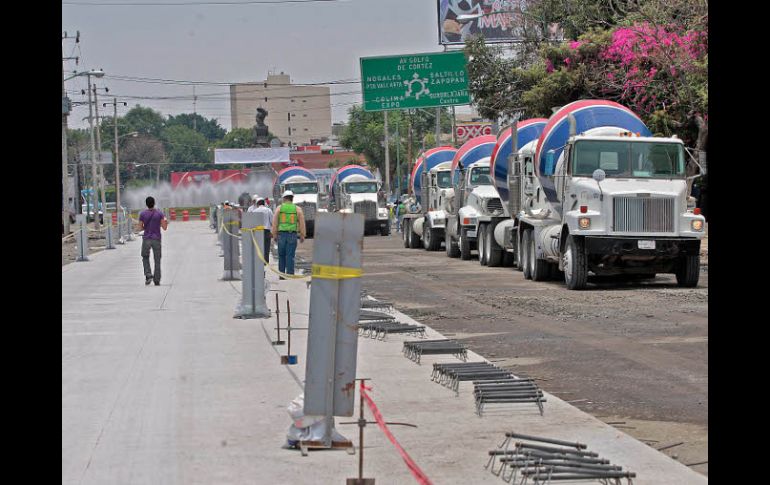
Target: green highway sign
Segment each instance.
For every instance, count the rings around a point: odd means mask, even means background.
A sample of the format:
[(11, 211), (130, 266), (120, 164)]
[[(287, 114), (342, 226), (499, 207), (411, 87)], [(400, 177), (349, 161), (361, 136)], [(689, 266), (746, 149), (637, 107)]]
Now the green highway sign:
[(469, 104), (468, 77), (466, 69), (466, 60), (463, 51), (417, 54), (394, 56), (366, 57), (360, 58), (364, 111), (380, 111), (400, 109), (423, 108)]

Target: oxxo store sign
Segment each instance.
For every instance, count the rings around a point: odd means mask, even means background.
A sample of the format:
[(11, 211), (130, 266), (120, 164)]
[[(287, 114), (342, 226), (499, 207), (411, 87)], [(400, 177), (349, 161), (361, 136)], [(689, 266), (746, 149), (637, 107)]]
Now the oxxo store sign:
[(360, 58), (364, 111), (379, 111), (400, 109), (423, 108), (470, 104), (465, 55), (460, 51), (454, 52), (415, 54), (396, 56), (367, 57)]

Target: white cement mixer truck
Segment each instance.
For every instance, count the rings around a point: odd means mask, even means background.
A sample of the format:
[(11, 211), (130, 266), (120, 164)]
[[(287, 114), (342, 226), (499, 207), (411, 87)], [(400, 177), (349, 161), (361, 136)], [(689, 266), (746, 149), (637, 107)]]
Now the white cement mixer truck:
[(516, 141), (524, 130), (514, 126), (512, 151), (504, 185), (496, 170), (495, 184), (512, 219), (488, 228), (494, 235), (489, 251), (512, 249), (526, 278), (538, 281), (561, 273), (569, 290), (586, 288), (588, 274), (604, 275), (625, 274), (653, 276), (657, 273), (674, 273), (679, 286), (695, 287), (699, 278), (700, 242), (704, 235), (705, 220), (688, 195), (688, 180), (685, 169), (687, 153), (681, 139), (655, 137), (634, 113), (617, 103), (600, 100), (583, 100), (564, 106), (549, 119), (538, 139), (518, 147)]
[(315, 216), (318, 211), (326, 211), (319, 206), (319, 185), (315, 174), (305, 168), (297, 166), (293, 166), (283, 169), (278, 173), (273, 185), (273, 197), (276, 204), (280, 204), (282, 196), (285, 190), (290, 190), (294, 193), (293, 202), (297, 205), (301, 207), (305, 218), (306, 230), (306, 236), (309, 238), (313, 237), (314, 229)]
[(386, 236), (390, 234), (390, 221), (388, 208), (380, 203), (378, 195), (381, 185), (370, 171), (358, 165), (348, 165), (339, 169), (333, 176), (330, 182), (329, 197), (329, 210), (334, 211), (364, 214), (365, 220), (364, 234), (369, 235), (377, 233)]

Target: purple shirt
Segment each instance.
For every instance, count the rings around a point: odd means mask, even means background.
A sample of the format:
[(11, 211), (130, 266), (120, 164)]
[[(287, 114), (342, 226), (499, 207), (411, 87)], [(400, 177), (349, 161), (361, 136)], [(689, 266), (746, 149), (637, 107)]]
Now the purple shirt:
[(152, 239), (161, 240), (161, 221), (165, 218), (162, 212), (153, 208), (154, 209), (147, 209), (141, 212), (139, 219), (144, 224), (144, 232), (143, 239)]

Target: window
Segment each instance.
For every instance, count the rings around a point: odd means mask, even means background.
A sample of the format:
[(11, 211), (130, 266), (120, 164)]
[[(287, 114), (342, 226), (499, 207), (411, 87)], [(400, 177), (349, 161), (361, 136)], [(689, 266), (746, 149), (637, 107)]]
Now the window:
[(490, 172), (490, 167), (473, 167), (471, 170), (470, 182), (472, 186), (485, 185), (491, 185)]
[(440, 188), (449, 188), (452, 186), (451, 175), (451, 171), (442, 171), (437, 174), (437, 186)]
[(684, 159), (683, 148), (680, 144), (670, 143), (614, 141), (591, 141), (585, 140), (576, 142), (573, 160), (573, 175), (590, 177), (597, 168), (605, 171), (607, 177), (674, 178), (684, 178)]

